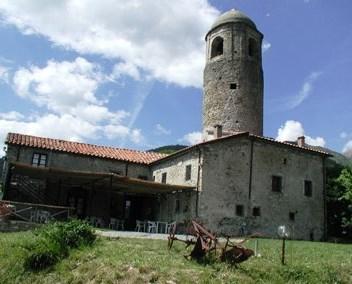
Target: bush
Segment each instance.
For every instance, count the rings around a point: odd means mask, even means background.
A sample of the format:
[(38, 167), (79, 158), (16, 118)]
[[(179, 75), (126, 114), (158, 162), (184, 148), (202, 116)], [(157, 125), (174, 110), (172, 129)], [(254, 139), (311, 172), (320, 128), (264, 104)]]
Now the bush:
[(56, 244), (47, 243), (47, 241), (46, 240), (42, 240), (43, 242), (38, 243), (38, 245), (34, 247), (27, 257), (25, 259), (24, 263), (24, 267), (28, 270), (38, 271), (46, 268), (56, 263), (62, 256), (60, 248), (58, 248)]
[(82, 245), (91, 245), (94, 241), (96, 237), (93, 228), (87, 223), (83, 221), (77, 220), (73, 220), (69, 222), (58, 222), (47, 225), (38, 230), (37, 234), (59, 244), (59, 245), (63, 247), (76, 248)]
[(67, 256), (70, 248), (76, 248), (82, 246), (91, 245), (94, 241), (96, 237), (92, 228), (88, 223), (77, 220), (73, 220), (69, 222), (58, 222), (49, 224), (42, 227), (36, 231), (37, 241), (26, 246), (30, 252), (25, 259), (24, 266), (27, 269), (36, 271), (46, 268), (54, 264), (59, 260)]
[(62, 223), (63, 225), (63, 229), (65, 236), (65, 241), (66, 245), (72, 248), (78, 247), (82, 245), (91, 245), (94, 241), (96, 237), (93, 229), (88, 223), (77, 220), (73, 220), (73, 221), (66, 223)]

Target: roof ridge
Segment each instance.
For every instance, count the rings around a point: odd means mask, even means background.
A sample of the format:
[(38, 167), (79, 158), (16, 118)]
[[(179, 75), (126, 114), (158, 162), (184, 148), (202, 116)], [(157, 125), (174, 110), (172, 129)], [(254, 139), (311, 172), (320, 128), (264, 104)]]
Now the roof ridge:
[[(324, 151), (319, 150), (312, 148), (312, 145), (306, 144), (303, 146), (299, 146), (296, 144), (290, 143), (287, 141), (281, 141), (274, 139), (276, 138), (261, 136), (253, 134), (249, 134), (249, 136), (250, 136), (264, 140), (270, 141), (276, 143), (286, 145), (295, 148), (305, 150), (307, 150), (323, 154), (327, 155), (331, 155), (330, 154)], [(292, 142), (294, 142), (293, 140)]]
[(154, 161), (166, 157), (167, 155), (162, 153), (149, 151), (151, 152), (132, 149), (121, 148), (109, 146), (86, 143), (53, 138), (44, 137), (10, 132), (7, 136), (5, 143), (7, 144), (20, 145), (37, 148), (57, 151), (102, 158), (124, 161), (141, 164), (149, 164)]
[(105, 145), (101, 145), (83, 142), (75, 141), (71, 141), (58, 138), (54, 138), (39, 136), (32, 135), (19, 133), (9, 132), (6, 139), (6, 143), (9, 139), (10, 135), (18, 135), (24, 137), (28, 137), (28, 139), (32, 138), (36, 138), (45, 139), (49, 141), (47, 142), (55, 140), (61, 142), (73, 143), (82, 145), (86, 145), (96, 147), (110, 149), (121, 150), (135, 152), (140, 153), (153, 154), (157, 154), (163, 156), (167, 156), (167, 154), (157, 152), (149, 151), (145, 151), (133, 149), (124, 148), (120, 147), (109, 146)]

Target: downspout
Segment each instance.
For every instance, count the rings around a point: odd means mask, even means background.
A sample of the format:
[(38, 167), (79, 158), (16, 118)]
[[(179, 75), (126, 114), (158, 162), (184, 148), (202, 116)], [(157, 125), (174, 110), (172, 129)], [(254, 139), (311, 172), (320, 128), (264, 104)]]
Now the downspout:
[(201, 150), (199, 146), (197, 146), (198, 152), (198, 168), (197, 175), (196, 192), (196, 217), (200, 216), (199, 215), (199, 189), (200, 179), (201, 161)]
[(323, 166), (323, 204), (323, 208), (324, 212), (323, 217), (324, 215), (323, 225), (324, 229), (323, 236), (324, 241), (328, 240), (327, 239), (327, 205), (326, 180), (326, 158), (324, 155), (322, 160)]
[(127, 178), (128, 175), (128, 171), (129, 163), (126, 163), (125, 168), (125, 175)]
[(17, 147), (16, 158), (16, 162), (19, 162), (20, 156), (20, 151), (21, 147), (19, 146)]
[(8, 163), (7, 167), (7, 171), (5, 184), (4, 187), (3, 195), (2, 199), (7, 199), (7, 198), (6, 194), (10, 187), (10, 185), (12, 174), (12, 167), (11, 163)]

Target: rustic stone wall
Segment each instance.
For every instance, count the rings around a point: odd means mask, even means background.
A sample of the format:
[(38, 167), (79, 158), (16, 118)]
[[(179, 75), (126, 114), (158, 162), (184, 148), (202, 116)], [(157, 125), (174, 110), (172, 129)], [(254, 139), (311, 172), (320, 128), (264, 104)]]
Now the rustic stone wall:
[[(166, 159), (152, 165), (151, 168), (151, 174), (155, 179), (156, 182), (161, 182), (163, 173), (167, 174), (166, 184), (184, 185), (197, 187), (198, 176), (199, 174), (199, 185), (201, 182), (201, 169), (199, 169), (199, 153), (196, 147), (193, 151), (185, 152), (185, 153), (171, 159)], [(160, 199), (160, 205), (159, 218), (162, 220), (167, 220), (169, 221), (174, 220), (179, 221), (188, 220), (196, 216), (196, 211), (197, 193), (193, 191), (194, 192), (175, 192), (170, 194), (162, 195)], [(188, 180), (185, 179), (187, 165), (191, 165), (191, 178)], [(176, 200), (179, 200), (179, 211), (176, 210)]]
[(247, 206), (248, 202), (249, 171), (250, 159), (250, 144), (248, 139), (244, 138), (225, 139), (220, 143), (212, 143), (206, 144), (203, 148), (202, 183), (201, 193), (199, 199), (199, 213), (201, 218), (210, 229), (220, 233), (229, 234), (238, 234), (241, 224), (245, 221), (245, 217), (240, 217), (236, 216), (236, 205), (242, 205)]
[[(308, 152), (275, 143), (255, 139), (253, 143), (252, 176), (250, 178), (251, 154), (251, 139), (247, 137), (225, 140), (220, 143), (211, 143), (204, 146), (202, 172), (202, 185), (200, 197), (200, 216), (210, 229), (227, 234), (252, 233), (257, 232), (267, 236), (275, 237), (278, 225), (288, 225), (293, 232), (293, 237), (297, 239), (312, 239), (319, 240), (323, 238), (324, 226), (323, 162), (321, 155)], [(272, 192), (272, 175), (283, 177), (282, 192)], [(313, 187), (313, 194), (311, 198), (304, 195), (304, 180), (311, 180)], [(244, 210), (243, 216), (236, 216), (236, 205), (242, 205)], [(253, 207), (260, 207), (260, 216), (253, 216)], [(289, 215), (291, 211), (296, 216), (294, 221), (290, 220)]]
[[(261, 217), (252, 217), (252, 231), (258, 230), (266, 234), (275, 235), (278, 225), (289, 225), (293, 233), (293, 237), (297, 239), (312, 239), (319, 240), (323, 238), (324, 234), (324, 197), (323, 160), (322, 155), (300, 151), (293, 148), (283, 147), (258, 140), (254, 143), (253, 160), (252, 193), (250, 203), (250, 207), (261, 206)], [(282, 176), (282, 192), (272, 192), (272, 175)], [(312, 182), (312, 197), (304, 196), (304, 180), (308, 180)], [(295, 214), (295, 220), (291, 221), (289, 217), (290, 212)]]
[[(261, 51), (262, 35), (260, 32), (244, 23), (239, 22), (237, 23), (228, 23), (220, 26), (210, 32), (206, 38), (206, 64), (204, 72), (203, 122), (203, 133), (205, 138), (207, 138), (207, 134), (214, 126), (218, 124), (222, 125), (225, 132), (239, 132), (246, 131), (258, 135), (263, 135), (263, 77)], [(218, 37), (223, 38), (223, 54), (215, 57), (211, 58), (211, 46), (213, 42)], [(254, 45), (253, 54), (249, 56), (248, 47), (250, 39), (254, 40)]]

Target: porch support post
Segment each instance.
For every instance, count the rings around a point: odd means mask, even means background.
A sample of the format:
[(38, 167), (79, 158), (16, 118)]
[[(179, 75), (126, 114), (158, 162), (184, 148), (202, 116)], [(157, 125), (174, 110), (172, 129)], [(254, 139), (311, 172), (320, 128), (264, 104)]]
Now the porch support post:
[(110, 186), (108, 194), (108, 200), (109, 204), (107, 210), (109, 221), (110, 221), (111, 213), (111, 209), (112, 203), (111, 205), (112, 195), (113, 181), (113, 177), (111, 174), (110, 179)]
[(123, 192), (122, 201), (122, 218), (125, 219), (126, 217), (125, 207), (126, 199), (126, 194), (127, 193)]
[(9, 191), (10, 187), (11, 180), (12, 174), (12, 166), (10, 162), (8, 165), (8, 167), (6, 176), (5, 187), (4, 185), (3, 199), (7, 199), (7, 192)]
[(89, 189), (88, 194), (88, 198), (87, 205), (88, 203), (87, 213), (88, 213), (87, 215), (91, 216), (92, 202), (93, 190), (94, 192), (95, 186), (95, 181), (92, 181), (91, 183), (91, 187)]
[(58, 181), (58, 189), (57, 200), (56, 204), (57, 202), (57, 205), (61, 205), (61, 198), (62, 182), (60, 178)]

